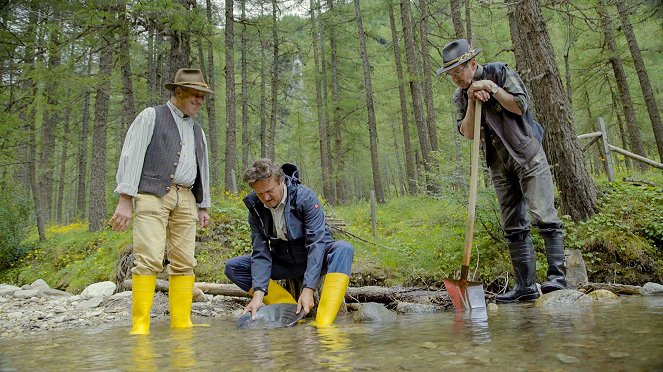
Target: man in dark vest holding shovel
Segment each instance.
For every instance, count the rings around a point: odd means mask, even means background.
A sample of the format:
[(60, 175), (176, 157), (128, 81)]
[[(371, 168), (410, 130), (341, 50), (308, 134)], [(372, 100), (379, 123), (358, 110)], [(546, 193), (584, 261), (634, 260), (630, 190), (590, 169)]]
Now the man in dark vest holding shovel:
[[(453, 99), (457, 112), (457, 130), (467, 138), (472, 140), (476, 134), (481, 136), (481, 143), (490, 174), (500, 205), (502, 225), (508, 245), (515, 275), (515, 287), (511, 291), (497, 296), (497, 303), (504, 303), (534, 300), (540, 296), (535, 280), (536, 258), (530, 231), (530, 219), (527, 214), (528, 210), (532, 220), (531, 224), (537, 227), (545, 243), (548, 266), (547, 279), (541, 286), (541, 291), (545, 293), (566, 288), (562, 222), (558, 217), (554, 202), (552, 175), (541, 143), (544, 130), (531, 116), (528, 92), (518, 74), (503, 63), (497, 62), (479, 65), (475, 57), (482, 49), (473, 49), (466, 40), (461, 39), (448, 43), (443, 49), (443, 65), (436, 74), (446, 74), (457, 87)], [(483, 101), (481, 133), (474, 133), (475, 99)]]
[[(326, 273), (318, 306), (314, 325), (324, 327), (332, 324), (342, 303), (348, 286), (354, 250), (351, 244), (345, 241), (333, 239), (326, 224), (322, 206), (314, 192), (309, 188), (300, 184), (296, 167), (291, 164), (278, 165), (270, 159), (258, 159), (245, 171), (244, 178), (253, 191), (243, 200), (248, 209), (248, 220), (251, 228), (252, 254), (233, 258), (228, 261), (225, 267), (225, 275), (242, 289), (250, 293), (253, 297), (243, 312), (251, 312), (253, 318), (263, 303), (269, 305), (283, 303), (297, 304), (297, 315), (301, 312), (308, 313), (314, 305), (313, 295), (322, 274)], [(274, 280), (303, 278), (302, 291), (297, 300)]]
[(205, 228), (211, 221), (206, 209), (211, 206), (209, 179), (209, 169), (207, 145), (202, 127), (192, 119), (200, 111), (205, 99), (205, 94), (213, 92), (205, 82), (201, 71), (196, 69), (180, 69), (172, 82), (164, 86), (171, 91), (171, 98), (166, 104), (145, 109), (137, 117), (128, 130), (120, 158), (115, 192), (120, 195), (119, 203), (110, 222), (115, 231), (127, 230), (133, 216), (133, 250), (135, 257), (135, 265), (132, 269), (132, 334), (148, 334), (150, 325), (150, 311), (153, 299), (157, 274), (165, 270), (162, 264), (167, 243), (167, 256), (169, 263), (166, 269), (169, 276), (169, 299), (171, 328), (191, 328), (192, 323), (190, 318), (194, 280), (196, 223)]

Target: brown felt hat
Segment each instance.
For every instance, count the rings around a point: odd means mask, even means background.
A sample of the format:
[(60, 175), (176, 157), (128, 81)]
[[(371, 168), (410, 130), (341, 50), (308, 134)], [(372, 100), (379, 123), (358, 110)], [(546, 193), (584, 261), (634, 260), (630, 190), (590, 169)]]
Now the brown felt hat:
[(208, 86), (205, 82), (203, 76), (202, 72), (198, 69), (183, 68), (178, 70), (172, 83), (168, 83), (164, 85), (165, 88), (172, 91), (177, 87), (183, 87), (201, 91), (209, 93), (215, 93)]
[(439, 75), (473, 58), (482, 51), (480, 48), (472, 49), (466, 39), (457, 39), (445, 45), (442, 51), (443, 65), (435, 73)]

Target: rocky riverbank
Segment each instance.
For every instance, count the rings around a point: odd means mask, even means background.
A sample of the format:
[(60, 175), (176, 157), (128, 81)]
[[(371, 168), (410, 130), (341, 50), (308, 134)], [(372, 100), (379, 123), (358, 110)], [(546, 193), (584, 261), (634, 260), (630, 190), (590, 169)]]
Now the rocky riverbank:
[[(20, 287), (0, 283), (0, 336), (3, 340), (29, 337), (36, 334), (66, 329), (96, 327), (108, 325), (131, 328), (131, 290), (118, 291), (113, 282), (103, 282), (90, 285), (79, 296), (51, 288), (41, 279), (31, 284)], [(350, 288), (346, 297), (363, 303), (348, 303), (348, 310), (354, 311), (354, 321), (393, 321), (398, 313), (411, 313), (434, 312), (449, 310), (442, 302), (449, 302), (445, 292), (414, 289), (371, 287)], [(642, 295), (663, 295), (663, 284), (648, 283), (643, 286), (593, 285), (593, 289), (569, 290), (558, 291), (543, 295), (536, 301), (536, 306), (565, 306), (577, 304), (589, 304), (595, 301), (614, 300), (627, 289), (629, 294)], [(229, 295), (207, 294), (196, 287), (192, 309), (193, 318), (227, 318), (235, 321), (240, 315), (249, 298)], [(169, 315), (168, 298), (163, 282), (157, 286), (151, 314), (153, 320), (167, 319)], [(498, 309), (495, 304), (489, 303), (489, 311)], [(388, 297), (392, 299), (387, 303), (381, 300)], [(210, 285), (199, 287), (209, 289)]]

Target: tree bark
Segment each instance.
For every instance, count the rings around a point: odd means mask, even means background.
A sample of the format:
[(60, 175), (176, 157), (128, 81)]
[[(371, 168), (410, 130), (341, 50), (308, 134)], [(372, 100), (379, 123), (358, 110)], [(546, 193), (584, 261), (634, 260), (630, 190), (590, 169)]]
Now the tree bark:
[(99, 84), (97, 88), (95, 102), (95, 114), (93, 126), (93, 138), (92, 147), (94, 150), (92, 154), (90, 177), (89, 216), (89, 230), (92, 232), (100, 231), (104, 226), (107, 218), (106, 191), (105, 187), (107, 175), (106, 166), (107, 144), (107, 124), (111, 84), (112, 64), (112, 52), (110, 40), (104, 40), (104, 46), (100, 52), (99, 63)]
[(359, 0), (354, 0), (355, 14), (357, 24), (359, 43), (359, 53), (363, 64), (364, 80), (364, 88), (366, 96), (366, 103), (368, 115), (368, 123), (370, 147), (372, 171), (373, 177), (373, 185), (377, 202), (382, 203), (385, 201), (380, 172), (378, 149), (378, 143), (377, 124), (374, 107), (372, 84), (370, 73), (370, 67), (366, 50), (366, 46), (365, 37), (361, 13)]
[[(78, 168), (76, 209), (78, 217), (82, 219), (86, 214), (87, 173), (87, 169), (89, 134), (89, 111), (90, 91), (87, 87), (84, 92), (82, 107), (81, 128), (78, 151)], [(91, 76), (92, 60), (92, 53), (88, 53), (87, 70), (87, 77)]]
[(133, 81), (130, 55), (129, 51), (131, 42), (129, 34), (131, 25), (128, 20), (124, 10), (119, 12), (118, 16), (122, 18), (120, 33), (121, 40), (117, 43), (123, 90), (122, 107), (122, 112), (123, 130), (120, 136), (120, 148), (122, 148), (127, 130), (136, 116), (135, 107), (133, 87)]
[(401, 59), (401, 53), (396, 26), (393, 5), (389, 4), (388, 8), (389, 14), (396, 70), (398, 81), (399, 96), (402, 127), (405, 164), (405, 172), (407, 180), (407, 190), (411, 195), (415, 195), (418, 191), (416, 179), (416, 168), (414, 162), (414, 157), (410, 140), (410, 134), (408, 112), (407, 105), (408, 105), (403, 75), (403, 71)]
[(431, 77), (434, 72), (434, 68), (431, 68), (428, 35), (428, 13), (427, 0), (419, 0), (421, 15), (420, 25), (421, 41), (421, 49), (422, 57), (424, 98), (427, 117), (426, 119), (431, 147), (431, 151), (437, 151), (438, 147), (435, 106), (433, 102), (433, 93)]
[(655, 97), (644, 61), (642, 57), (638, 43), (629, 18), (629, 13), (624, 0), (617, 0), (615, 1), (619, 14), (623, 31), (627, 40), (636, 71), (643, 94), (658, 150), (659, 157), (663, 162), (663, 126), (656, 102)]
[(474, 41), (474, 38), (472, 30), (471, 13), (471, 7), (470, 0), (466, 0), (464, 1), (465, 7), (465, 25), (466, 29), (465, 36), (466, 40), (472, 45)]
[(63, 125), (63, 136), (58, 176), (58, 191), (56, 194), (56, 221), (61, 224), (64, 223), (63, 204), (66, 180), (66, 166), (68, 154), (68, 147), (69, 141), (67, 138), (69, 134), (70, 116), (70, 110), (66, 110)]
[(278, 8), (276, 0), (272, 0), (272, 51), (271, 94), (271, 104), (270, 127), (268, 139), (268, 157), (275, 160), (276, 125), (278, 112), (277, 102), (278, 104), (278, 85), (279, 73), (278, 69), (279, 61), (279, 51), (278, 28)]
[(248, 109), (249, 104), (248, 89), (249, 84), (247, 70), (247, 44), (248, 44), (246, 32), (246, 0), (241, 0), (241, 22), (242, 26), (240, 38), (241, 42), (241, 58), (240, 62), (242, 86), (241, 87), (241, 105), (242, 127), (241, 131), (242, 143), (242, 169), (245, 170), (250, 166), (249, 162), (250, 146), (249, 116)]
[(537, 80), (531, 83), (533, 101), (538, 113), (538, 118), (546, 130), (544, 146), (550, 162), (559, 193), (561, 212), (570, 215), (574, 221), (584, 220), (595, 214), (596, 196), (596, 188), (586, 168), (574, 128), (570, 104), (564, 91), (549, 35), (537, 0), (524, 0), (517, 3), (509, 3), (509, 17), (515, 51), (523, 52), (529, 57), (522, 61), (516, 53), (517, 62), (525, 65), (534, 77), (546, 82), (545, 84)]
[(229, 191), (233, 191), (233, 181), (232, 172), (236, 167), (236, 106), (235, 89), (234, 66), (234, 23), (233, 12), (234, 0), (226, 0), (225, 5), (225, 65), (226, 87), (226, 135), (225, 158), (225, 190)]
[(465, 31), (461, 14), (462, 0), (449, 0), (451, 16), (455, 34), (455, 38), (458, 39), (465, 38)]
[[(216, 99), (215, 94), (208, 94), (206, 98), (207, 100), (206, 107), (208, 119), (208, 134), (210, 153), (210, 174), (212, 184), (218, 184), (219, 178), (219, 165), (218, 142), (218, 128), (216, 110)], [(214, 53), (214, 46), (211, 39), (214, 35), (215, 30), (213, 18), (213, 6), (211, 0), (206, 0), (206, 12), (210, 33), (207, 37), (211, 38), (207, 41), (207, 72), (206, 76), (208, 84), (212, 90), (216, 91), (215, 84), (216, 79)]]
[(314, 74), (316, 97), (316, 111), (318, 123), (319, 135), (321, 177), (324, 197), (329, 200), (333, 198), (333, 191), (330, 177), (332, 173), (330, 167), (330, 152), (329, 147), (328, 124), (325, 119), (324, 111), (325, 107), (323, 100), (321, 75), (320, 72), (321, 68), (320, 53), (319, 49), (324, 41), (320, 41), (320, 35), (318, 31), (319, 20), (316, 14), (317, 5), (315, 0), (310, 0), (310, 14), (311, 24), (312, 46), (314, 57), (314, 64), (315, 70)]
[[(409, 0), (400, 0), (401, 15), (406, 54), (408, 76), (415, 119), (424, 168), (427, 174), (426, 177), (432, 172), (430, 160), (431, 145), (426, 121), (424, 117), (422, 105), (421, 88), (419, 81), (420, 74), (418, 61), (415, 51), (415, 44), (414, 37), (411, 25), (411, 17), (410, 4)], [(432, 183), (427, 183), (428, 190), (432, 192)]]
[[(188, 31), (170, 30), (170, 40), (169, 71), (169, 79), (173, 79), (177, 71), (182, 68), (188, 68), (191, 64), (191, 60), (190, 56), (191, 52), (190, 39), (190, 32)], [(191, 11), (195, 5), (195, 0), (176, 0), (181, 4), (185, 11)]]
[[(606, 8), (607, 0), (600, 0), (598, 8), (599, 15), (602, 23), (605, 41), (609, 54), (608, 58), (613, 70), (615, 76), (625, 118), (630, 144), (630, 149), (632, 152), (642, 156), (646, 156), (640, 133), (640, 129), (636, 117), (631, 96), (628, 81), (624, 69), (622, 60), (619, 56), (614, 38), (612, 22)], [(644, 169), (646, 166), (642, 163), (636, 162), (635, 166), (639, 169)]]
[(319, 0), (315, 0), (318, 9), (319, 31), (320, 51), (321, 73), (322, 108), (326, 136), (325, 145), (328, 156), (326, 171), (327, 173), (327, 183), (323, 183), (323, 193), (325, 188), (327, 189), (326, 199), (329, 204), (333, 205), (337, 204), (337, 200), (336, 189), (334, 179), (334, 165), (331, 153), (332, 144), (331, 146), (330, 126), (329, 107), (327, 67), (326, 56), (325, 35), (326, 31), (325, 20), (320, 12), (321, 5)]

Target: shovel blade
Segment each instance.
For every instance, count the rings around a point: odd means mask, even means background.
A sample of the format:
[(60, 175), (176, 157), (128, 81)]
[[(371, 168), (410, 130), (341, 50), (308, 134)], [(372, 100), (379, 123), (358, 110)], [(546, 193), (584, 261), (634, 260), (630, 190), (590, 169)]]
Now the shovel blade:
[(456, 280), (448, 278), (443, 280), (447, 291), (447, 292), (453, 303), (456, 311), (461, 312), (465, 310), (473, 311), (474, 310), (486, 309), (484, 289), (481, 282), (471, 282), (464, 280)]

